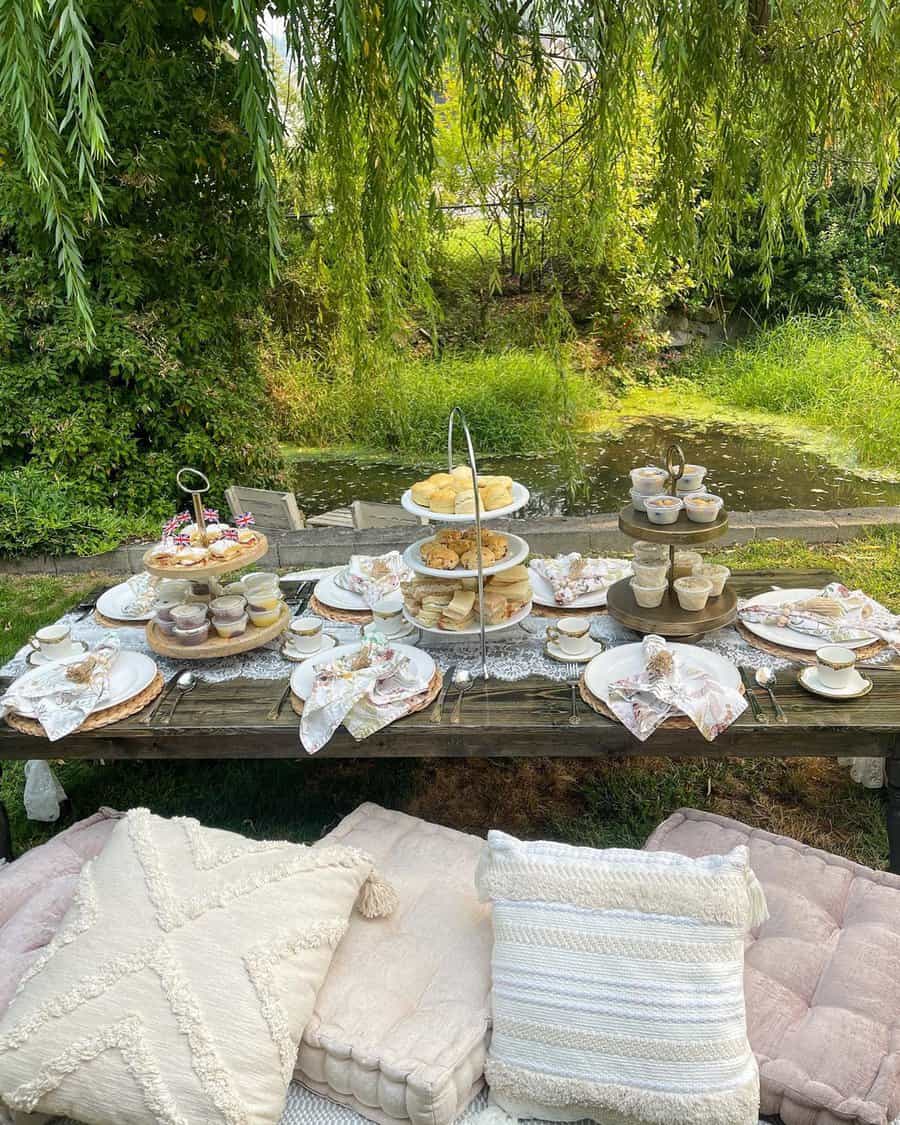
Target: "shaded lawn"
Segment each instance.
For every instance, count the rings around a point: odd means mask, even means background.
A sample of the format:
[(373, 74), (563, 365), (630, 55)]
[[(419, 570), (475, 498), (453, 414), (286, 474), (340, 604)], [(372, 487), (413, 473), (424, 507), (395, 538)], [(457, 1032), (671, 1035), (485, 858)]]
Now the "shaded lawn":
[[(598, 762), (585, 759), (328, 761), (275, 761), (66, 763), (57, 769), (78, 818), (103, 805), (121, 808), (144, 805), (163, 815), (192, 815), (206, 823), (260, 837), (314, 840), (362, 801), (369, 800), (481, 835), (491, 826), (529, 837), (544, 836), (594, 846), (639, 846), (658, 823), (678, 807), (688, 805), (728, 815), (881, 868), (888, 858), (882, 795), (852, 784), (845, 770), (829, 759), (778, 760), (707, 759), (684, 762), (646, 758)], [(900, 610), (900, 536), (895, 530), (881, 529), (854, 543), (813, 549), (794, 542), (762, 542), (718, 552), (715, 557), (734, 567), (828, 567)], [(0, 661), (5, 661), (38, 625), (51, 619), (98, 582), (97, 575), (74, 578), (0, 578)], [(28, 823), (22, 805), (23, 763), (7, 765), (0, 790), (10, 810), (15, 846), (20, 850), (42, 842), (62, 826)]]

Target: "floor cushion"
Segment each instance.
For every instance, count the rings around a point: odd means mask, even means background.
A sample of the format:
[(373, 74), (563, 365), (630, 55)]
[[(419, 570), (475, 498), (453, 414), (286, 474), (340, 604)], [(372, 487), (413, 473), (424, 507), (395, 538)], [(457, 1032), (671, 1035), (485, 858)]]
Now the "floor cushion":
[(723, 853), (743, 844), (750, 848), (750, 862), (765, 891), (771, 917), (746, 940), (745, 983), (749, 1038), (760, 1065), (762, 1114), (778, 1114), (787, 1125), (888, 1125), (900, 1116), (900, 878), (720, 816), (685, 808), (665, 820), (647, 841), (646, 848), (695, 856)]
[(570, 1122), (585, 1117), (608, 1125), (643, 1122), (664, 1125), (757, 1125), (759, 1104), (758, 1067), (747, 1039), (743, 992), (743, 940), (747, 929), (766, 913), (760, 889), (749, 868), (746, 846), (702, 858), (617, 848), (599, 850), (550, 842), (525, 842), (492, 830), (477, 872), (478, 890), (493, 903), (493, 1032), (486, 1068), (492, 1102), (512, 1117)]
[(348, 845), (366, 850), (398, 893), (399, 907), (374, 932), (352, 920), (336, 953), (300, 1046), (296, 1080), (382, 1124), (409, 1121), (419, 1125), (450, 1125), (482, 1086), (489, 1022), (491, 924), (489, 907), (478, 902), (473, 879), (483, 840), (366, 803), (349, 815), (318, 846)]
[(84, 863), (99, 854), (121, 814), (104, 808), (94, 815), (73, 825), (44, 844), (30, 850), (13, 863), (0, 867), (0, 1014), (6, 1009), (21, 977), (52, 938), (70, 904)]
[(364, 853), (338, 844), (314, 850), (297, 844), (251, 840), (183, 818), (167, 820), (135, 808), (115, 825), (100, 855), (83, 866), (72, 904), (51, 941), (27, 969), (6, 1012), (0, 1016), (0, 1101), (16, 1111), (65, 1115), (102, 1125), (276, 1125), (281, 1116), (301, 1034), (354, 905), (371, 917), (392, 909), (392, 895)]

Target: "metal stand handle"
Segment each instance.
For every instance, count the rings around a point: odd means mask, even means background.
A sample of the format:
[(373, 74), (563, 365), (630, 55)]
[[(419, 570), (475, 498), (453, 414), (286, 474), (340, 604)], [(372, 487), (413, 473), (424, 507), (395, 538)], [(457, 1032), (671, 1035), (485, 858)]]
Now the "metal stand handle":
[(450, 412), (448, 427), (448, 473), (453, 470), (453, 444), (454, 420), (458, 417), (465, 438), (469, 461), (473, 476), (474, 503), (475, 513), (477, 565), (477, 581), (481, 650), (481, 673), (483, 678), (487, 680), (486, 655), (486, 638), (484, 618), (484, 581), (482, 551), (481, 520), (481, 509), (480, 496), (477, 485), (478, 479), (478, 471), (471, 437), (464, 413), (460, 407), (456, 406)]
[[(685, 463), (685, 457), (681, 445), (673, 444), (666, 450), (665, 464), (670, 477), (669, 491), (671, 496), (677, 496), (677, 483), (683, 475)], [(674, 586), (675, 578), (675, 561), (676, 547), (673, 542), (669, 547), (669, 557), (670, 563), (668, 579), (669, 597), (674, 606), (676, 595)]]
[[(208, 541), (205, 529), (206, 525), (203, 513), (202, 495), (210, 490), (210, 484), (208, 478), (201, 471), (184, 466), (176, 475), (176, 482), (181, 490), (191, 496), (194, 510), (194, 520), (202, 544), (208, 547)], [(189, 488), (182, 480), (182, 475), (190, 474), (202, 482), (202, 486), (197, 488)]]

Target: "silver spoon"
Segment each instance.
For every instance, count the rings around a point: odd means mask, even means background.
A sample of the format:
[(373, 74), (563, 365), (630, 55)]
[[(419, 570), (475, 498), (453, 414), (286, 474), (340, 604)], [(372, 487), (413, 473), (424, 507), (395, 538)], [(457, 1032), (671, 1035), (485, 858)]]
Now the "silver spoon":
[(184, 671), (177, 679), (175, 684), (176, 692), (173, 703), (169, 711), (165, 720), (165, 726), (170, 724), (180, 701), (183, 696), (194, 689), (199, 681), (197, 676), (191, 671)]
[(756, 682), (768, 692), (776, 714), (777, 720), (783, 723), (787, 723), (787, 718), (774, 693), (774, 688), (777, 682), (777, 678), (776, 674), (773, 670), (766, 668), (759, 668), (755, 674)]
[(453, 682), (455, 686), (459, 687), (459, 693), (450, 718), (450, 722), (457, 725), (461, 720), (461, 708), (463, 697), (465, 693), (474, 681), (470, 672), (465, 669), (458, 669), (453, 677)]

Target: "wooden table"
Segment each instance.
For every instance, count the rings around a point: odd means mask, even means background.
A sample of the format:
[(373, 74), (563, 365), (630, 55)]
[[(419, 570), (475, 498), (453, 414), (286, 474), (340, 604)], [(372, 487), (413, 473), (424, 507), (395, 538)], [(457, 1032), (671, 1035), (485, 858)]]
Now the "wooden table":
[[(887, 758), (888, 783), (887, 820), (892, 871), (900, 872), (900, 669), (867, 670), (875, 688), (863, 699), (841, 704), (811, 697), (788, 672), (779, 676), (778, 695), (789, 721), (776, 724), (767, 696), (759, 695), (768, 723), (756, 723), (749, 709), (711, 745), (695, 731), (659, 729), (646, 743), (640, 743), (623, 727), (595, 713), (578, 698), (574, 703), (577, 722), (572, 722), (572, 692), (567, 684), (535, 678), (513, 683), (493, 681), (477, 684), (466, 693), (459, 724), (450, 722), (452, 690), (440, 724), (431, 722), (431, 710), (406, 718), (359, 744), (342, 729), (311, 761), (338, 758), (451, 757), (569, 757), (660, 756), (676, 758), (870, 756)], [(298, 741), (298, 719), (286, 701), (275, 721), (267, 717), (284, 690), (285, 680), (236, 680), (202, 684), (181, 699), (173, 723), (165, 726), (166, 702), (148, 727), (140, 722), (140, 714), (94, 732), (72, 735), (54, 744), (0, 726), (0, 759), (56, 758), (105, 759), (171, 758), (175, 759), (308, 758)], [(835, 576), (826, 572), (767, 571), (742, 574), (735, 579), (742, 597), (778, 585), (785, 588), (823, 585)], [(9, 842), (0, 822), (0, 847)]]

